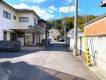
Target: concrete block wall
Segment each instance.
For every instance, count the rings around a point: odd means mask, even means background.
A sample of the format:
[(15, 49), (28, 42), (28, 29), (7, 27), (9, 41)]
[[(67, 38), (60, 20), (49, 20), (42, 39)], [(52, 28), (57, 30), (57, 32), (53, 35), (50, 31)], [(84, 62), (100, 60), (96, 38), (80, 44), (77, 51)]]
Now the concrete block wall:
[(0, 51), (19, 51), (21, 49), (21, 45), (20, 41), (0, 41)]
[[(89, 48), (91, 59), (91, 63), (98, 67), (100, 69), (102, 70), (100, 71), (106, 72), (106, 37), (104, 36), (102, 37), (87, 37), (87, 44)], [(86, 49), (85, 51), (85, 44), (84, 37), (80, 37), (82, 38), (78, 38), (78, 49), (85, 53)], [(74, 47), (74, 38), (70, 38), (70, 49), (73, 49)]]

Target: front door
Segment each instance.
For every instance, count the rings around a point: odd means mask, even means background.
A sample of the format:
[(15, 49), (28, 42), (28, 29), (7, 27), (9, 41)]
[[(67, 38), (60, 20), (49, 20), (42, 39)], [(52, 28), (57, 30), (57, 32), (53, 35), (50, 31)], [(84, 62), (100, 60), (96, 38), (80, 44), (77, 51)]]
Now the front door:
[(33, 35), (31, 34), (25, 34), (25, 45), (28, 46), (32, 46), (33, 44)]
[(18, 41), (22, 42), (21, 43), (21, 46), (24, 46), (24, 37), (18, 37)]
[(21, 46), (25, 46), (25, 34), (23, 33), (18, 33), (17, 36), (17, 40), (21, 42)]
[(17, 40), (17, 36), (16, 33), (10, 33), (11, 39), (12, 40)]
[(4, 31), (4, 40), (7, 41), (7, 33), (8, 32)]

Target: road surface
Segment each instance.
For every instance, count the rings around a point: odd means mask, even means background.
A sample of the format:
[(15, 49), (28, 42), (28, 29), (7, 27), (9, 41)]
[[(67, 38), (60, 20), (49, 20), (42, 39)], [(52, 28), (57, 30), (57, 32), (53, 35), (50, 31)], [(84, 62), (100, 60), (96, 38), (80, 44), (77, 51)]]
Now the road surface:
[(4, 53), (0, 52), (0, 61), (2, 66), (8, 74), (9, 76), (9, 80), (100, 80), (93, 72), (88, 69), (78, 57), (72, 55), (72, 52), (68, 51), (67, 47), (63, 44), (65, 43), (54, 43), (49, 47), (45, 49), (37, 49), (37, 50), (34, 48), (24, 48), (23, 51), (19, 52)]

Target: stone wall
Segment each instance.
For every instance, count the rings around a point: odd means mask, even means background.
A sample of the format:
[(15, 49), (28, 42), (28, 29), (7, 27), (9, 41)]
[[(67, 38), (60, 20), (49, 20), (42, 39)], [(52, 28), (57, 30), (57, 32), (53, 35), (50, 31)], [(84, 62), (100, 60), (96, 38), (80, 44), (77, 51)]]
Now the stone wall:
[(19, 41), (0, 41), (0, 51), (19, 51), (21, 48), (21, 42)]

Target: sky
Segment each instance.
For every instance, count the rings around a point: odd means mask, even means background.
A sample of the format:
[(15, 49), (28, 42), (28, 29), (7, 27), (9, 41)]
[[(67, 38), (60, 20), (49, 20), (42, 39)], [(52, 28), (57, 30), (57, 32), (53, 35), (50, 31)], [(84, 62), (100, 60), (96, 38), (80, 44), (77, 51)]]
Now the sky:
[[(74, 4), (74, 0), (3, 0), (15, 8), (22, 9), (33, 9), (41, 18), (45, 20), (49, 20), (61, 18), (65, 16), (74, 16), (74, 11), (75, 7)], [(82, 15), (97, 15), (95, 16), (101, 15), (106, 13), (106, 8), (102, 8), (100, 5), (101, 0), (79, 0), (78, 3), (79, 4), (78, 7), (79, 7), (78, 10), (79, 13), (77, 14)]]

